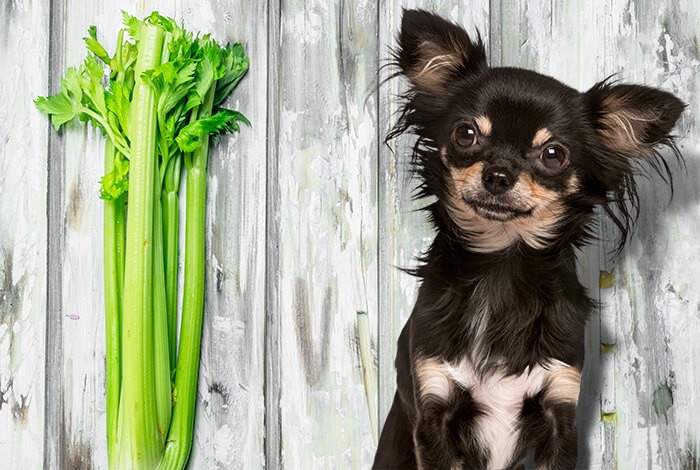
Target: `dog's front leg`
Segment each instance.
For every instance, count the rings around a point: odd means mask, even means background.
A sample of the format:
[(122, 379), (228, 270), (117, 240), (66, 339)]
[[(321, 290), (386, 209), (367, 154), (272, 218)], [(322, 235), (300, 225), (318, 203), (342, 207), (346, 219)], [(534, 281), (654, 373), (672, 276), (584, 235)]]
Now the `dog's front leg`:
[(447, 405), (439, 400), (430, 398), (420, 405), (420, 415), (416, 424), (414, 432), (414, 440), (416, 457), (418, 469), (422, 470), (437, 469), (451, 469), (455, 462), (449, 447), (444, 424)]
[(575, 421), (575, 405), (565, 403), (549, 405), (545, 410), (553, 424), (552, 435), (549, 445), (545, 446), (535, 453), (535, 459), (538, 470), (567, 470), (576, 468), (577, 454), (577, 433)]
[(442, 361), (434, 358), (418, 358), (413, 365), (413, 373), (415, 388), (415, 402), (417, 406), (417, 418), (413, 435), (418, 469), (451, 469), (454, 463), (453, 453), (449, 447), (449, 441), (446, 435), (446, 419), (454, 385), (447, 375)]
[(530, 410), (531, 420), (524, 416), (525, 425), (523, 435), (528, 436), (536, 436), (535, 451), (535, 462), (538, 470), (567, 470), (576, 468), (577, 454), (576, 408), (578, 400), (580, 381), (580, 371), (573, 367), (565, 367), (555, 370), (550, 378), (546, 387), (538, 396), (537, 402), (525, 405), (524, 410)]

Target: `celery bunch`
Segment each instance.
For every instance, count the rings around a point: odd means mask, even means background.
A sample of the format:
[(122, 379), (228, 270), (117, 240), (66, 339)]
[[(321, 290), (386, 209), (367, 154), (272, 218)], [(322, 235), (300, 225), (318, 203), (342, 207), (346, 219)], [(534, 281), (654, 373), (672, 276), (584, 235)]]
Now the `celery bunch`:
[[(172, 19), (154, 12), (142, 21), (124, 13), (124, 28), (118, 32), (116, 52), (111, 56), (98, 41), (94, 25), (84, 39), (89, 52), (81, 67), (67, 69), (59, 94), (35, 99), (36, 107), (50, 116), (55, 129), (75, 119), (90, 122), (105, 134), (105, 174), (101, 180), (100, 196), (104, 199), (104, 236), (107, 434), (110, 469), (183, 469), (191, 452), (204, 297), (206, 186), (209, 135), (239, 130), (239, 123), (250, 124), (240, 112), (219, 108), (247, 71), (249, 62), (240, 44), (221, 46), (207, 35), (199, 36), (185, 30)], [(182, 174), (187, 173), (185, 224), (184, 284), (179, 341), (177, 345), (178, 293), (179, 186)]]

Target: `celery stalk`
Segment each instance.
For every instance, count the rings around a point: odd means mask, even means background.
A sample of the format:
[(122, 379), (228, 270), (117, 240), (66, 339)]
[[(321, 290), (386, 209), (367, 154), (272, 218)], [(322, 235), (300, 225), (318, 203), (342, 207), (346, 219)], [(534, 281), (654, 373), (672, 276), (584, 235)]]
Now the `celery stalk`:
[(166, 300), (168, 319), (168, 329), (169, 361), (171, 372), (175, 371), (176, 363), (177, 329), (177, 293), (178, 271), (179, 200), (178, 195), (181, 170), (181, 155), (172, 156), (168, 164), (164, 178), (162, 198), (164, 243), (165, 275), (166, 285)]
[[(206, 138), (187, 160), (187, 188), (186, 197), (184, 290), (180, 337), (175, 382), (176, 401), (174, 405), (171, 426), (163, 459), (157, 469), (178, 470), (184, 468), (191, 450), (194, 427), (194, 422), (204, 300), (206, 209), (206, 171), (210, 139)], [(212, 85), (199, 109), (198, 118), (211, 115), (216, 86)]]
[[(121, 377), (120, 354), (121, 295), (123, 287), (124, 263), (124, 194), (117, 199), (104, 201), (104, 271), (105, 307), (106, 372), (106, 410), (108, 453), (108, 460), (113, 461), (117, 439), (117, 423)], [(105, 144), (105, 169), (106, 175), (114, 170), (115, 148), (108, 138)]]
[(156, 117), (154, 93), (143, 80), (142, 72), (159, 65), (164, 34), (161, 28), (143, 23), (140, 27), (137, 61), (135, 67), (135, 82), (131, 106), (130, 129), (131, 145), (129, 187), (129, 208), (126, 241), (125, 269), (122, 320), (122, 344), (121, 351), (122, 367), (121, 394), (118, 425), (118, 442), (114, 468), (133, 469), (146, 469), (156, 467), (164, 445), (162, 436), (158, 431), (158, 420), (156, 407), (154, 361), (154, 330), (152, 310), (153, 218), (154, 201), (153, 184), (157, 162), (156, 143)]
[(154, 184), (153, 188), (154, 194), (153, 249), (153, 309), (155, 357), (154, 357), (156, 400), (159, 434), (166, 436), (169, 428), (171, 415), (172, 401), (170, 374), (170, 367), (168, 327), (168, 315), (166, 301), (166, 283), (164, 269), (163, 220), (161, 201), (161, 185), (159, 175), (155, 172)]

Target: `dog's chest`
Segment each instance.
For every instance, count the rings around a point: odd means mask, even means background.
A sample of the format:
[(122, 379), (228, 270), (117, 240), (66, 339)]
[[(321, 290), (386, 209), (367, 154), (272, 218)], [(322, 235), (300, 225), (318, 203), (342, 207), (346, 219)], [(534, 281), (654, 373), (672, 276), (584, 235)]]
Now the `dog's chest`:
[(472, 399), (481, 411), (474, 423), (474, 434), (481, 448), (488, 451), (489, 459), (488, 469), (504, 469), (511, 461), (517, 449), (520, 434), (519, 422), (524, 400), (535, 395), (543, 389), (550, 371), (538, 365), (518, 375), (506, 375), (500, 371), (484, 374), (477, 374), (472, 364), (466, 359), (457, 364), (445, 364), (445, 371), (448, 379), (459, 387), (469, 391)]

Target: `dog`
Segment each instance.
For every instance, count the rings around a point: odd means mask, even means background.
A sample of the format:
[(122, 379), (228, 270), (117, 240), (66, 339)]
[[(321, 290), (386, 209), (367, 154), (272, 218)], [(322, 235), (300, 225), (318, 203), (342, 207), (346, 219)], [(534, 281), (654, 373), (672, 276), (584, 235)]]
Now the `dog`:
[(462, 27), (424, 10), (405, 10), (392, 65), (409, 82), (397, 123), (386, 140), (408, 132), (418, 136), (413, 151), (414, 171), (421, 183), (417, 196), (433, 198), (426, 208), (437, 234), (414, 273), (422, 279), (415, 307), (397, 342), (397, 390), (380, 438), (374, 463), (376, 469), (519, 469), (531, 454), (538, 469), (575, 469), (577, 456), (577, 433), (575, 419), (584, 355), (584, 327), (594, 303), (576, 276), (576, 251), (595, 237), (595, 207), (600, 207), (620, 229), (619, 254), (639, 214), (639, 200), (634, 178), (642, 162), (659, 173), (672, 186), (669, 156), (683, 162), (671, 132), (686, 106), (672, 94), (653, 88), (604, 80), (581, 93), (548, 76), (524, 69), (489, 67), (481, 36), (473, 41)]

